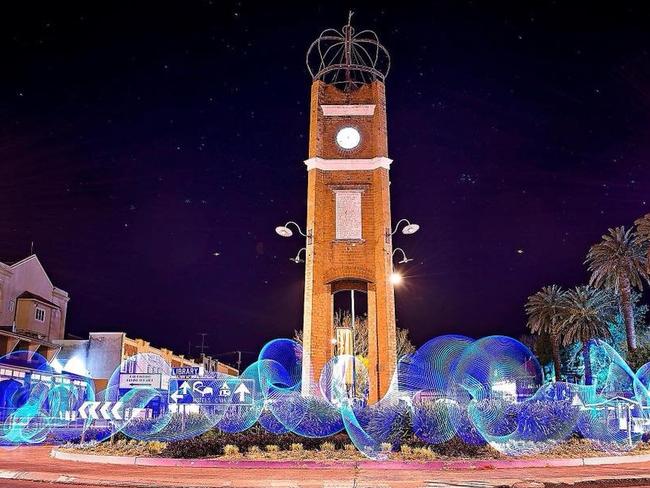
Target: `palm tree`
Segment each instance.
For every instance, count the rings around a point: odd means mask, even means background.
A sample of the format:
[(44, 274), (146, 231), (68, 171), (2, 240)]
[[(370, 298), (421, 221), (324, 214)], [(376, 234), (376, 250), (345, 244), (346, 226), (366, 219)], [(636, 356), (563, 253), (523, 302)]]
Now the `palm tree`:
[(563, 309), (562, 314), (564, 318), (559, 328), (563, 336), (562, 343), (567, 346), (578, 341), (582, 342), (582, 350), (585, 372), (585, 384), (592, 385), (592, 372), (590, 354), (590, 340), (600, 338), (608, 338), (610, 334), (608, 325), (614, 318), (615, 312), (612, 302), (611, 294), (606, 290), (600, 289), (587, 285), (583, 285), (567, 291), (562, 305)]
[(646, 270), (650, 275), (650, 212), (644, 216), (640, 218), (635, 221), (635, 225), (637, 226), (636, 233), (637, 234), (636, 241), (639, 245), (644, 246), (647, 252), (646, 263)]
[(559, 285), (554, 285), (543, 287), (540, 291), (529, 297), (525, 307), (528, 318), (527, 326), (533, 334), (548, 334), (551, 340), (553, 361), (554, 365), (556, 382), (561, 380), (560, 369), (561, 371), (560, 350), (561, 335), (559, 328), (564, 318), (563, 316), (565, 297), (566, 293)]
[(639, 243), (633, 230), (622, 226), (614, 229), (610, 228), (607, 234), (603, 236), (601, 241), (590, 248), (585, 262), (592, 273), (589, 284), (600, 288), (604, 287), (612, 289), (618, 298), (620, 309), (624, 319), (626, 331), (628, 350), (633, 351), (637, 346), (633, 308), (632, 293), (633, 289), (643, 290), (643, 281), (650, 281), (646, 263), (646, 257), (643, 246)]

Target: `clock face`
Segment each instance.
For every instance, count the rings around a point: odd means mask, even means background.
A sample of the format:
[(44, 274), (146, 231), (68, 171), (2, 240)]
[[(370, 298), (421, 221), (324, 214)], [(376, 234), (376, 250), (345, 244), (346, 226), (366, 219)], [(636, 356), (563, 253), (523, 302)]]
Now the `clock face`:
[(352, 127), (342, 127), (338, 132), (336, 136), (336, 141), (339, 146), (344, 149), (349, 150), (356, 148), (360, 144), (361, 136), (358, 130)]

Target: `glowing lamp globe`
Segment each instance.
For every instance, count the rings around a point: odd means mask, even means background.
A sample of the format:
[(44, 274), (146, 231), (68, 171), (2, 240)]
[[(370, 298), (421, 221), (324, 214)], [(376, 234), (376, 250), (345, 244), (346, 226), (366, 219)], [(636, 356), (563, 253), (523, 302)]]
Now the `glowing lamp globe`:
[(417, 224), (408, 224), (403, 228), (402, 233), (406, 235), (411, 235), (415, 233), (419, 230), (419, 225)]
[(398, 272), (393, 272), (390, 276), (390, 282), (394, 285), (398, 285), (402, 282), (403, 278), (402, 278), (401, 274), (397, 273)]
[(282, 237), (283, 237), (287, 238), (292, 236), (293, 232), (286, 226), (279, 226), (275, 228), (275, 232)]

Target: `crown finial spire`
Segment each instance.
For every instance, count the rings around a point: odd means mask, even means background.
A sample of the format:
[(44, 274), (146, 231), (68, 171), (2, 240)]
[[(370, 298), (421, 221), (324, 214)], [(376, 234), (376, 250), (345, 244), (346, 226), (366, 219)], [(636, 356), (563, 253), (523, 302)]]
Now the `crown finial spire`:
[(380, 43), (376, 34), (370, 30), (366, 30), (356, 33), (350, 22), (355, 12), (349, 9), (347, 22), (340, 31), (333, 29), (327, 29), (323, 31), (317, 40), (312, 43), (307, 52), (307, 66), (314, 80), (321, 80), (326, 83), (340, 85), (347, 91), (377, 80), (383, 82), (390, 68), (390, 57), (384, 46)]

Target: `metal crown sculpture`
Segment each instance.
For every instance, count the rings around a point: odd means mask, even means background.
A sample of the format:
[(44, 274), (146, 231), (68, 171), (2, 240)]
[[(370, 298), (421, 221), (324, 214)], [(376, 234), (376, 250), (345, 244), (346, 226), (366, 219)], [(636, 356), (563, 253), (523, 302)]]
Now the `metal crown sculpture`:
[(390, 68), (390, 56), (385, 47), (380, 43), (376, 33), (368, 29), (357, 33), (351, 25), (352, 12), (350, 12), (348, 22), (340, 31), (333, 29), (326, 29), (320, 35), (310, 46), (307, 52), (306, 63), (313, 80), (321, 80), (327, 84), (343, 85), (345, 89), (353, 89), (376, 80), (384, 82)]

